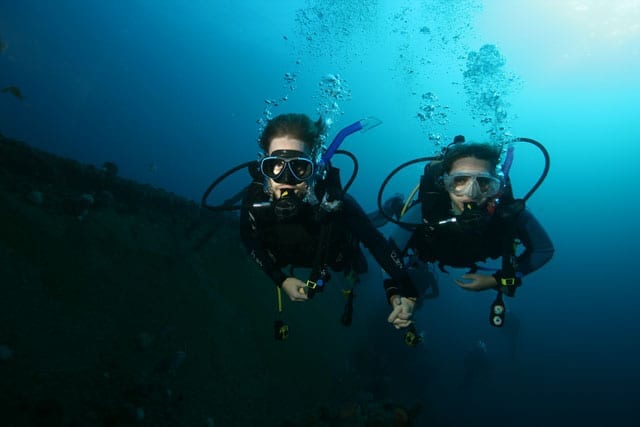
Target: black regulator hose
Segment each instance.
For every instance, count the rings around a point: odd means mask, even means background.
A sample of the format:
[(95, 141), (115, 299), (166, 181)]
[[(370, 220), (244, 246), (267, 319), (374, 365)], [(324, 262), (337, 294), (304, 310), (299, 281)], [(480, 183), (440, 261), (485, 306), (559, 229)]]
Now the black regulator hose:
[(224, 205), (212, 206), (207, 204), (206, 201), (209, 195), (218, 184), (229, 176), (238, 171), (244, 168), (249, 168), (256, 165), (258, 163), (255, 161), (248, 161), (237, 166), (229, 170), (215, 180), (207, 189), (204, 193), (201, 202), (201, 207), (206, 208), (213, 211), (229, 211), (241, 209), (244, 206), (238, 205), (230, 206)]
[(526, 194), (522, 199), (526, 202), (533, 194), (539, 187), (545, 179), (550, 169), (550, 156), (546, 148), (539, 142), (533, 139), (529, 138), (522, 137), (518, 137), (513, 140), (515, 142), (524, 142), (529, 143), (535, 146), (540, 150), (544, 157), (545, 161), (545, 166), (540, 176), (534, 185)]
[[(242, 209), (245, 205), (229, 205), (225, 204), (214, 206), (207, 204), (207, 200), (210, 194), (221, 182), (234, 173), (248, 167), (250, 175), (254, 176), (251, 172), (250, 168), (255, 167), (257, 171), (257, 161), (248, 161), (230, 169), (213, 181), (203, 194), (201, 202), (201, 207), (214, 211), (230, 211)], [(342, 190), (342, 194), (346, 193), (353, 183), (359, 170), (359, 166), (356, 156), (345, 150), (337, 150), (334, 154), (341, 154), (345, 155), (351, 159), (353, 163), (353, 171), (347, 183)]]
[(345, 194), (354, 182), (357, 175), (359, 169), (359, 165), (357, 159), (354, 154), (345, 150), (338, 150), (334, 153), (338, 154), (342, 154), (348, 156), (353, 162), (353, 171), (349, 179), (345, 185), (342, 190), (342, 194)]
[(388, 221), (398, 225), (404, 227), (414, 228), (422, 224), (419, 223), (412, 223), (400, 221), (395, 219), (386, 213), (383, 208), (382, 203), (382, 198), (384, 190), (386, 186), (393, 176), (401, 170), (413, 164), (430, 161), (439, 160), (441, 159), (441, 156), (431, 156), (429, 157), (423, 157), (411, 160), (404, 163), (395, 168), (384, 180), (382, 184), (378, 193), (377, 200), (377, 204), (379, 211)]
[[(403, 227), (413, 228), (422, 225), (419, 223), (412, 223), (400, 221), (395, 219), (386, 213), (383, 208), (382, 201), (383, 192), (386, 186), (393, 176), (401, 170), (413, 164), (428, 161), (441, 160), (443, 156), (433, 156), (431, 157), (424, 157), (415, 159), (404, 163), (395, 168), (385, 179), (382, 184), (378, 193), (377, 204), (379, 211), (388, 221)], [(518, 137), (511, 140), (510, 142), (522, 142), (529, 143), (537, 147), (544, 156), (545, 164), (544, 168), (539, 178), (533, 186), (522, 199), (525, 202), (531, 197), (540, 186), (547, 176), (550, 169), (550, 156), (546, 148), (539, 142), (533, 139), (524, 137)]]

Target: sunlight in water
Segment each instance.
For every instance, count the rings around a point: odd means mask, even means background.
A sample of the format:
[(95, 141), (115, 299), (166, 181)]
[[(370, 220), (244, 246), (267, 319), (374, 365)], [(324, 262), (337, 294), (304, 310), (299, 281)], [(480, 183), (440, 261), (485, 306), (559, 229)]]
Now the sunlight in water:
[[(546, 0), (546, 6), (557, 14), (567, 34), (567, 40), (570, 44), (571, 48), (566, 45), (559, 59), (561, 64), (571, 67), (587, 66), (599, 69), (606, 72), (629, 74), (623, 70), (632, 67), (640, 58), (640, 2), (636, 0), (574, 0), (566, 2)], [(610, 69), (614, 64), (624, 69), (620, 70)]]
[[(540, 75), (579, 71), (584, 67), (598, 70), (602, 75), (623, 74), (626, 80), (633, 79), (630, 73), (640, 58), (640, 0), (537, 0), (517, 2), (502, 2), (495, 0), (486, 0), (482, 22), (484, 34), (504, 48), (505, 54), (513, 59), (520, 53), (526, 63)], [(544, 73), (539, 74), (540, 68), (544, 69)]]
[[(566, 12), (577, 27), (584, 30), (590, 39), (608, 41), (618, 45), (636, 39), (640, 34), (640, 3), (636, 0), (618, 0), (614, 1), (600, 0), (577, 0), (569, 2)], [(562, 7), (562, 2), (552, 2), (557, 7)]]

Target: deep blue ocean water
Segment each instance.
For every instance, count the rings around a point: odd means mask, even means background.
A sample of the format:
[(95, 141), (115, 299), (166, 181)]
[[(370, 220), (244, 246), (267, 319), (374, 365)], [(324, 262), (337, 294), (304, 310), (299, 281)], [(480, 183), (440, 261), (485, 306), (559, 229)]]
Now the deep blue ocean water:
[[(614, 425), (630, 425), (639, 402), (637, 357), (640, 346), (637, 276), (639, 224), (637, 219), (640, 91), (640, 3), (631, 0), (413, 1), (361, 1), (297, 0), (275, 1), (144, 1), (25, 0), (3, 3), (0, 12), (0, 87), (18, 86), (23, 100), (9, 93), (0, 94), (0, 133), (57, 154), (98, 165), (113, 160), (122, 175), (197, 200), (213, 179), (236, 164), (256, 158), (260, 122), (279, 113), (300, 112), (331, 119), (330, 138), (342, 127), (370, 115), (382, 120), (382, 126), (349, 137), (342, 146), (357, 155), (361, 170), (351, 192), (367, 210), (374, 209), (377, 190), (385, 176), (400, 162), (435, 153), (457, 133), (474, 140), (499, 139), (509, 135), (531, 137), (543, 143), (552, 155), (550, 175), (527, 204), (549, 232), (557, 250), (549, 265), (528, 277), (516, 300), (508, 302), (521, 323), (518, 373), (493, 380), (493, 389), (473, 399), (451, 393), (445, 401), (452, 413), (463, 412), (467, 421), (492, 415), (482, 411), (497, 392), (508, 425), (598, 425), (606, 421)], [(501, 336), (486, 324), (487, 296), (462, 293), (450, 286), (440, 300), (415, 315), (426, 331), (425, 357), (455, 378), (454, 363), (475, 340), (484, 339), (490, 352), (501, 352)], [(529, 146), (517, 144), (512, 175), (516, 192), (523, 195), (543, 168), (542, 156)], [(395, 179), (387, 191), (407, 194), (417, 182), (418, 166)], [(214, 194), (220, 200), (237, 192), (248, 178), (236, 174)], [(337, 158), (335, 163), (350, 172), (349, 163)]]

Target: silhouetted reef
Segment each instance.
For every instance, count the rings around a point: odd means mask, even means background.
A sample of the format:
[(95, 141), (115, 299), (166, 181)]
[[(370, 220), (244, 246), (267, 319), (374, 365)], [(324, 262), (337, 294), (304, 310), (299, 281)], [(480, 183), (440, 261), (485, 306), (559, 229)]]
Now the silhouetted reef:
[(404, 407), (379, 398), (367, 389), (375, 380), (363, 377), (348, 359), (355, 349), (364, 345), (366, 328), (348, 330), (337, 325), (342, 305), (340, 292), (330, 293), (303, 308), (285, 304), (292, 335), (285, 343), (273, 340), (276, 294), (263, 273), (249, 260), (239, 240), (236, 215), (202, 211), (197, 204), (169, 192), (117, 176), (117, 165), (108, 162), (98, 167), (57, 156), (0, 136), (0, 426), (78, 426), (264, 426), (275, 425), (396, 426), (412, 425), (420, 406)]

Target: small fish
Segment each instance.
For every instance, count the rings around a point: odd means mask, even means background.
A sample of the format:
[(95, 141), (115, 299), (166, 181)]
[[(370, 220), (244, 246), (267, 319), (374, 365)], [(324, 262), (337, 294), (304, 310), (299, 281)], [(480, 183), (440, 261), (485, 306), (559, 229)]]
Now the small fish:
[(0, 92), (4, 93), (8, 93), (12, 95), (21, 101), (24, 100), (24, 96), (22, 94), (20, 89), (16, 86), (8, 86), (0, 90)]
[(0, 54), (4, 52), (8, 47), (8, 44), (2, 40), (0, 40)]

